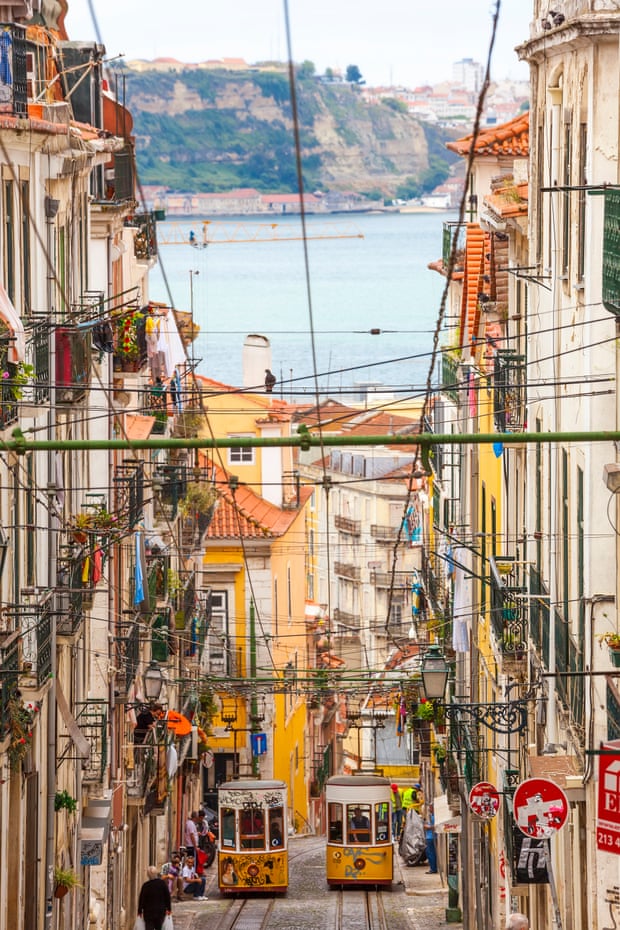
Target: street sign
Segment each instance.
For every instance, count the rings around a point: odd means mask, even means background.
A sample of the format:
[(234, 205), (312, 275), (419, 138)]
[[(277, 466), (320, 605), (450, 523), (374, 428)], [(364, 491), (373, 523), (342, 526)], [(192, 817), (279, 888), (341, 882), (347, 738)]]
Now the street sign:
[(596, 840), (598, 849), (620, 855), (620, 740), (602, 747), (603, 751), (599, 757), (599, 775)]
[(568, 816), (569, 804), (563, 790), (553, 781), (542, 778), (531, 778), (517, 785), (513, 800), (513, 815), (516, 823), (523, 834), (536, 838), (548, 838), (564, 826)]
[(499, 793), (493, 784), (486, 782), (480, 782), (473, 786), (469, 794), (469, 806), (473, 813), (484, 820), (490, 820), (495, 817), (498, 811), (500, 803)]

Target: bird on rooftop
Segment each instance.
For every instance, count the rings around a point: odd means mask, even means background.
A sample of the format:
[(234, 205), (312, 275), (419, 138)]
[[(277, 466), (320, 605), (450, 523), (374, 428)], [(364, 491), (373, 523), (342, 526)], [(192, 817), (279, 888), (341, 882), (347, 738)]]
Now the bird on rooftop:
[(267, 393), (271, 393), (275, 384), (277, 379), (273, 374), (270, 369), (265, 369), (265, 389)]

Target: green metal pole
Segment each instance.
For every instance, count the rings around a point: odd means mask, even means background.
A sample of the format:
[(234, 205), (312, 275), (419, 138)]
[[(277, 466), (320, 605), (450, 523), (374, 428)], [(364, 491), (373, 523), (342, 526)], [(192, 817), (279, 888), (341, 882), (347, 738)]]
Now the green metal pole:
[[(250, 718), (251, 734), (258, 733), (258, 703), (256, 689), (254, 686), (256, 680), (257, 670), (256, 636), (255, 615), (255, 605), (251, 598), (249, 608), (250, 632), (250, 677), (252, 684)], [(255, 777), (259, 777), (259, 758), (254, 752), (252, 746), (252, 772)]]
[(500, 443), (508, 447), (526, 444), (571, 443), (579, 444), (605, 442), (614, 443), (620, 441), (620, 430), (529, 433), (497, 433), (455, 434), (371, 435), (366, 436), (330, 435), (328, 440), (321, 436), (303, 432), (287, 437), (230, 437), (219, 439), (207, 437), (176, 439), (162, 437), (155, 439), (133, 440), (123, 439), (101, 440), (39, 440), (29, 439), (19, 430), (13, 430), (13, 439), (0, 444), (3, 451), (19, 454), (39, 450), (76, 450), (99, 449), (136, 450), (237, 448), (246, 447), (298, 447), (304, 450), (328, 444), (330, 447), (395, 446), (419, 447), (431, 451), (435, 445), (475, 445)]

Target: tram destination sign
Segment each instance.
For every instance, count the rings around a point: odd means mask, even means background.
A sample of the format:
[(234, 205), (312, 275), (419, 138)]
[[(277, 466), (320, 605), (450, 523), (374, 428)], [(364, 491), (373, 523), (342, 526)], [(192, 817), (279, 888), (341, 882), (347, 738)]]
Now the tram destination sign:
[(616, 740), (603, 746), (599, 760), (599, 772), (597, 818), (596, 836), (597, 848), (606, 852), (620, 855), (620, 740)]

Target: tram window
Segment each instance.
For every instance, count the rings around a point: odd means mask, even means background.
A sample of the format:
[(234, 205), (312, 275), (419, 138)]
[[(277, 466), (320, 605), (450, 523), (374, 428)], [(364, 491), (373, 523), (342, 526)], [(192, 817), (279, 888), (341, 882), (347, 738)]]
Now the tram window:
[(390, 838), (389, 835), (389, 805), (385, 802), (379, 802), (375, 806), (376, 839), (377, 843), (388, 842)]
[(221, 808), (221, 843), (222, 847), (226, 847), (235, 848), (235, 810), (230, 808)]
[(274, 808), (269, 810), (269, 843), (271, 847), (275, 848), (283, 846), (284, 842), (283, 837), (283, 808)]
[(241, 816), (240, 831), (241, 849), (265, 849), (265, 830), (262, 810), (251, 808), (246, 810), (242, 811)]
[(329, 825), (329, 842), (343, 843), (343, 815), (341, 803), (329, 803), (328, 819)]
[(362, 805), (356, 804), (347, 806), (348, 842), (353, 844), (370, 843), (370, 809), (369, 805)]

